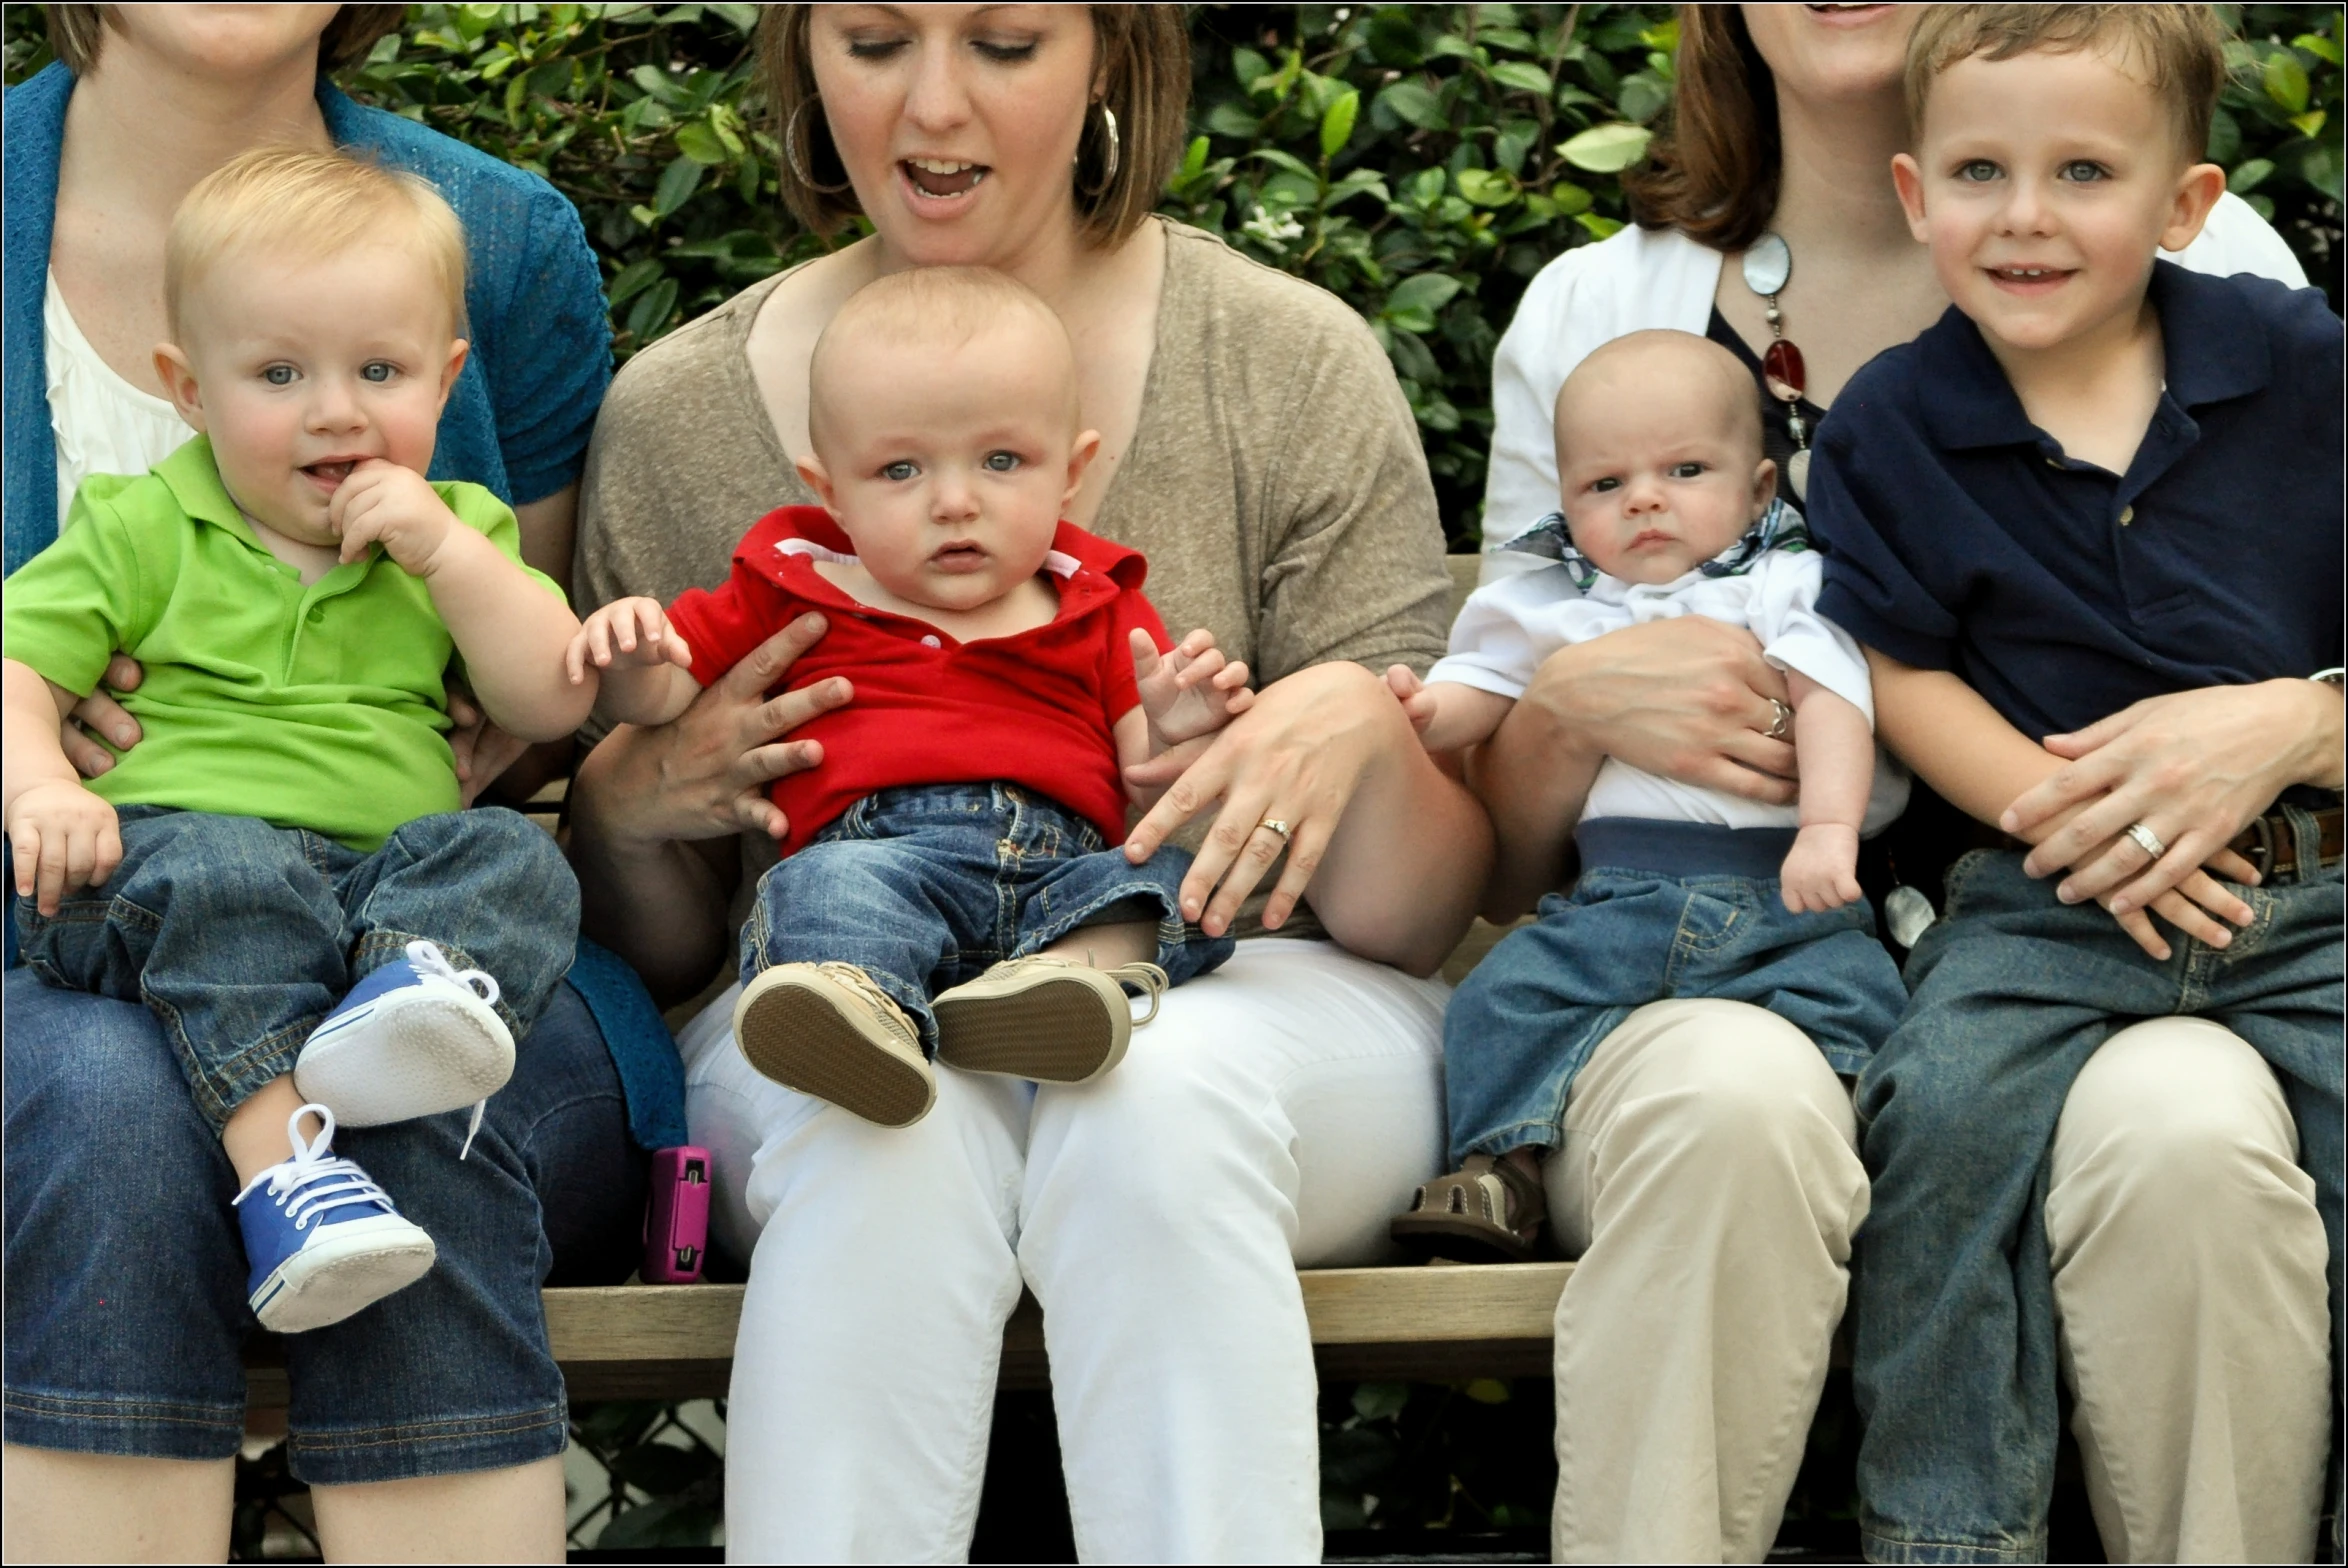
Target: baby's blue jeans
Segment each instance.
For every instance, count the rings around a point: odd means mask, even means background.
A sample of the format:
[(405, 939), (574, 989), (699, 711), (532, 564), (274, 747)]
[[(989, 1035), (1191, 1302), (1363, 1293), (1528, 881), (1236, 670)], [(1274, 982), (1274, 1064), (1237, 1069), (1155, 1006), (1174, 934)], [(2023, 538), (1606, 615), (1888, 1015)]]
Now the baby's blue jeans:
[(1571, 891), (1543, 898), (1537, 923), (1506, 936), (1456, 990), (1445, 1018), (1445, 1083), (1452, 1158), (1561, 1144), (1567, 1093), (1594, 1048), (1636, 1008), (1663, 999), (1711, 998), (1744, 1002), (1778, 1014), (1808, 1035), (1839, 1074), (1854, 1075), (1892, 1027), (1906, 998), (1897, 968), (1875, 937), (1871, 908), (1863, 899), (1826, 914), (1787, 912), (1776, 875), (1794, 832), (1602, 817), (1576, 831), (1584, 869)]
[(1186, 929), (1178, 891), (1192, 860), (1186, 851), (1163, 846), (1147, 863), (1132, 865), (1087, 820), (1019, 785), (979, 784), (893, 788), (865, 797), (765, 875), (741, 939), (741, 973), (745, 980), (775, 963), (841, 961), (861, 967), (918, 1024), (926, 1050), (936, 1046), (929, 999), (1007, 959), (1031, 955), (1082, 926), (1147, 919), (1157, 926), (1156, 962), (1177, 985), (1228, 959), (1234, 943)]
[(570, 966), (578, 932), (577, 882), (551, 837), (515, 812), (493, 807), (427, 816), (401, 826), (374, 853), (362, 853), (317, 834), (244, 818), (133, 805), (118, 809), (124, 858), (107, 882), (65, 898), (55, 916), (41, 916), (30, 899), (15, 901), (24, 964), (53, 985), (146, 1005), (162, 1024), (205, 1120), (217, 1130), (247, 1097), (291, 1069), (303, 1043), (358, 980), (420, 938), (437, 943), (457, 968), (482, 968), (500, 985), (499, 1012), (517, 1040), (527, 1033)]
[[(2253, 1046), (2274, 1070), (2293, 1116), (2329, 1245), (2334, 1368), (2342, 1367), (2343, 884), (2339, 867), (2235, 891), (2256, 914), (2222, 951), (2167, 931), (2175, 950), (2165, 963), (2146, 956), (2098, 904), (2061, 905), (2051, 882), (2028, 878), (2019, 852), (1978, 850), (1950, 870), (1946, 916), (1920, 938), (1905, 971), (1913, 996), (1902, 1020), (1861, 1078), (1857, 1105), (1873, 1203), (1854, 1250), (1855, 1391), (1867, 1425), (1858, 1459), (1864, 1546), (1871, 1560), (1928, 1563), (2043, 1561), (2058, 1439), (2057, 1333), (2045, 1210), (2052, 1138), (2068, 1092), (2089, 1057), (2117, 1030), (2152, 1017), (2198, 1016), (2220, 1024)], [(2315, 818), (2289, 807), (2300, 864), (2315, 864)]]

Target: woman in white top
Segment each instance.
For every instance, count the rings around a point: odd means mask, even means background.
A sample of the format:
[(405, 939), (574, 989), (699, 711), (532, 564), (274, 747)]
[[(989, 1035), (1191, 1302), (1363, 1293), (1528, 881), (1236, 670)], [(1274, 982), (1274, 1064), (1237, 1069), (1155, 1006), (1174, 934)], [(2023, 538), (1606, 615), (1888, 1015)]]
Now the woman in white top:
[[(1848, 1291), (1850, 1243), (1869, 1206), (1848, 1090), (1790, 1024), (1740, 1004), (1702, 1001), (1644, 1007), (1594, 1051), (1568, 1098), (1564, 1144), (1543, 1168), (1556, 1238), (1580, 1261), (1557, 1310), (1556, 1560), (1758, 1560), (1768, 1551), (1798, 1469)], [(1645, 170), (1626, 181), (1644, 224), (1556, 259), (1533, 280), (1500, 347), (1493, 372), (1496, 423), (1484, 510), (1487, 541), (1507, 540), (1558, 505), (1550, 411), (1565, 376), (1593, 346), (1640, 328), (1675, 328), (1724, 340), (1754, 366), (1772, 451), (1799, 491), (1815, 421), (1861, 364), (1933, 323), (1948, 306), (1894, 196), (1888, 162), (1908, 141), (1900, 77), (1912, 12), (1884, 6), (1681, 6), (1676, 119)], [(2238, 1426), (2275, 1407), (2265, 1391), (2327, 1374), (2324, 1300), (2301, 1301), (2251, 1260), (2278, 1243), (2272, 1220), (2229, 1199), (2289, 1125), (2270, 1074), (2201, 1038), (2162, 1038), (2152, 1051), (2102, 1053), (2070, 1097), (2057, 1143), (2049, 1222), (2059, 1216), (2057, 1290), (2070, 1343), (2142, 1329), (2127, 1387), (2074, 1374), (2089, 1488), (2107, 1545), (2139, 1555), (2255, 1556), (2254, 1522), (2300, 1483), (2263, 1455), (2324, 1450), (2322, 1432), (2251, 1443)], [(1786, 692), (1749, 633), (1686, 616), (1562, 649), (1545, 663), (1483, 754), (1476, 778), (1500, 839), (1487, 916), (1510, 918), (1565, 881), (1584, 768), (1558, 768), (1558, 755), (1610, 756), (1657, 774), (1771, 803), (1793, 798), (1791, 745), (1768, 734)], [(2265, 759), (2285, 757), (2306, 714), (2217, 710), (2166, 698), (2099, 728), (2097, 749), (2028, 803), (2035, 819), (2078, 799), (2160, 790), (2214, 820), (2272, 798)], [(2180, 263), (2305, 283), (2285, 243), (2244, 203), (2227, 196)], [(2200, 1211), (2154, 1216), (2128, 1171), (2145, 1167), (2156, 1146), (2207, 1171)], [(2204, 1108), (2191, 1138), (2141, 1117), (2148, 1062), (2157, 1054), (2169, 1093)], [(2192, 1230), (2197, 1267), (2149, 1270), (2143, 1248)], [(1760, 382), (1775, 337), (1798, 343), (1802, 364), (1775, 358), (1780, 387)], [(2244, 757), (2240, 769), (2178, 769), (2181, 759)]]

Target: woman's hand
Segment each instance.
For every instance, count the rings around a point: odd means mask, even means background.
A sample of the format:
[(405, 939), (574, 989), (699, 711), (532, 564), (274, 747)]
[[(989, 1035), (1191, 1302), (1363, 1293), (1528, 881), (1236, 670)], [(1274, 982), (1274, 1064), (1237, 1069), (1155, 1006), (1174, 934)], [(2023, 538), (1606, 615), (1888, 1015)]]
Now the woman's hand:
[[(1287, 850), (1287, 862), (1264, 910), (1263, 925), (1274, 930), (1286, 921), (1310, 883), (1356, 790), (1397, 739), (1414, 754), (1417, 744), (1383, 683), (1357, 665), (1336, 660), (1296, 672), (1268, 687), (1199, 754), (1185, 747), (1125, 770), (1134, 786), (1170, 786), (1126, 838), (1126, 854), (1135, 864), (1145, 860), (1187, 821), (1221, 802), (1221, 808), (1181, 888), (1183, 914), (1215, 937), (1225, 933), (1267, 869)], [(1269, 818), (1286, 824), (1289, 837), (1260, 825)]]
[(469, 809), (479, 796), (529, 750), (529, 743), (509, 734), (489, 720), (464, 683), (452, 677), (445, 683), (446, 703), (452, 726), (446, 737), (454, 757), (462, 804)]
[[(2070, 868), (2056, 892), (2067, 903), (2096, 898), (2126, 925), (2128, 914), (2150, 908), (2160, 912), (2163, 895), (2181, 889), (2206, 909), (2212, 901), (2185, 885), (2206, 867), (2237, 883), (2257, 883), (2257, 870), (2225, 847), (2287, 787), (2336, 775), (2342, 736), (2342, 698), (2329, 687), (2303, 680), (2278, 680), (2245, 687), (2210, 687), (2147, 699), (2077, 733), (2048, 737), (2045, 749), (2071, 761), (2017, 799), (2000, 818), (2003, 830), (2022, 836), (2073, 807), (2077, 813), (2037, 844), (2024, 864), (2029, 874), (2042, 877)], [(2140, 822), (2166, 849), (2157, 860), (2125, 833)]]
[(81, 701), (61, 727), (61, 744), (68, 760), (81, 777), (95, 779), (115, 766), (115, 757), (90, 736), (101, 733), (123, 751), (138, 745), (142, 733), (137, 722), (107, 691), (134, 691), (144, 678), (141, 665), (126, 654), (116, 653), (104, 670), (99, 688)]
[(1762, 657), (1760, 643), (1750, 632), (1695, 615), (1635, 625), (1558, 651), (1542, 663), (1519, 701), (1545, 711), (1557, 727), (1575, 737), (1583, 749), (1677, 781), (1775, 805), (1796, 799), (1794, 747), (1766, 733), (1789, 711), (1785, 677)]
[(613, 823), (641, 844), (701, 840), (754, 830), (779, 840), (789, 832), (784, 814), (765, 795), (773, 779), (820, 765), (824, 754), (820, 742), (781, 740), (801, 724), (852, 700), (852, 684), (840, 677), (771, 698), (764, 695), (827, 630), (823, 616), (808, 613), (776, 633), (695, 698), (683, 714), (665, 726), (615, 729), (597, 749), (618, 748), (618, 756), (606, 759), (609, 792), (620, 806)]

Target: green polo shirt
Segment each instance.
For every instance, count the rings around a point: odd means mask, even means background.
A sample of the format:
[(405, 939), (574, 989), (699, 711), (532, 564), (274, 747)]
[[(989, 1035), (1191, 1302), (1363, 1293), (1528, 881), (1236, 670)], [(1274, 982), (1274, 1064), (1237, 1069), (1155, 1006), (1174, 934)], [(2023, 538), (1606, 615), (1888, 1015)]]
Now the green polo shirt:
[[(369, 853), (404, 822), (460, 808), (443, 683), (454, 645), (423, 584), (373, 547), (365, 560), (339, 565), (308, 586), (260, 542), (221, 484), (207, 439), (197, 436), (143, 476), (92, 476), (79, 487), (60, 538), (7, 579), (0, 603), (7, 655), (73, 692), (89, 694), (117, 649), (142, 662), (144, 682), (120, 699), (144, 733), (91, 787), (109, 801), (260, 818), (283, 827), (309, 829)], [(515, 515), (482, 486), (440, 482), (433, 487), (457, 516), (520, 565)], [(561, 591), (540, 573), (529, 575), (554, 594)]]

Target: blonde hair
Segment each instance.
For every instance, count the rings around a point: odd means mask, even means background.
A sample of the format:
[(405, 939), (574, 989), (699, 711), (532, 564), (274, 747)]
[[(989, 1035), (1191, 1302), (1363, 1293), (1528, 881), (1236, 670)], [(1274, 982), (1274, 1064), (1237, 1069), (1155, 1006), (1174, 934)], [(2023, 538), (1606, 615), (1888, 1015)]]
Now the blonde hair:
[(836, 312), (814, 345), (809, 368), (809, 431), (820, 449), (825, 416), (835, 398), (833, 366), (841, 355), (879, 348), (919, 347), (937, 353), (951, 352), (984, 332), (1019, 324), (1048, 342), (1067, 366), (1068, 410), (1072, 431), (1078, 414), (1073, 346), (1059, 317), (1037, 294), (1003, 272), (975, 266), (940, 266), (911, 269), (884, 276), (856, 291)]
[(414, 251), (444, 292), (456, 331), (463, 332), (468, 249), (461, 221), (434, 187), (422, 178), (343, 153), (279, 147), (246, 152), (207, 176), (192, 189), (174, 215), (165, 251), (165, 302), (171, 334), (180, 337), (182, 307), (189, 292), (230, 254), (254, 249), (317, 258), (335, 255), (368, 241), (387, 241)]
[[(1185, 7), (1171, 5), (1089, 5), (1095, 35), (1095, 76), (1103, 85), (1098, 106), (1088, 103), (1071, 185), (1081, 236), (1094, 248), (1111, 247), (1132, 234), (1152, 211), (1183, 154), (1192, 77), (1191, 52)], [(815, 80), (809, 29), (811, 5), (782, 4), (763, 7), (756, 33), (757, 56), (776, 136), (790, 147), (776, 170), (781, 195), (789, 210), (813, 232), (828, 237), (863, 212), (831, 142)], [(1119, 146), (1115, 169), (1106, 180), (1108, 144), (1100, 107), (1115, 115)]]
[(2147, 4), (1991, 4), (1926, 6), (1911, 36), (1905, 68), (1906, 105), (1911, 129), (1920, 133), (1930, 86), (1940, 73), (1967, 58), (2007, 61), (2028, 52), (2103, 51), (2162, 100), (2173, 118), (2187, 162), (2201, 160), (2226, 74), (2222, 26), (2211, 5)]

